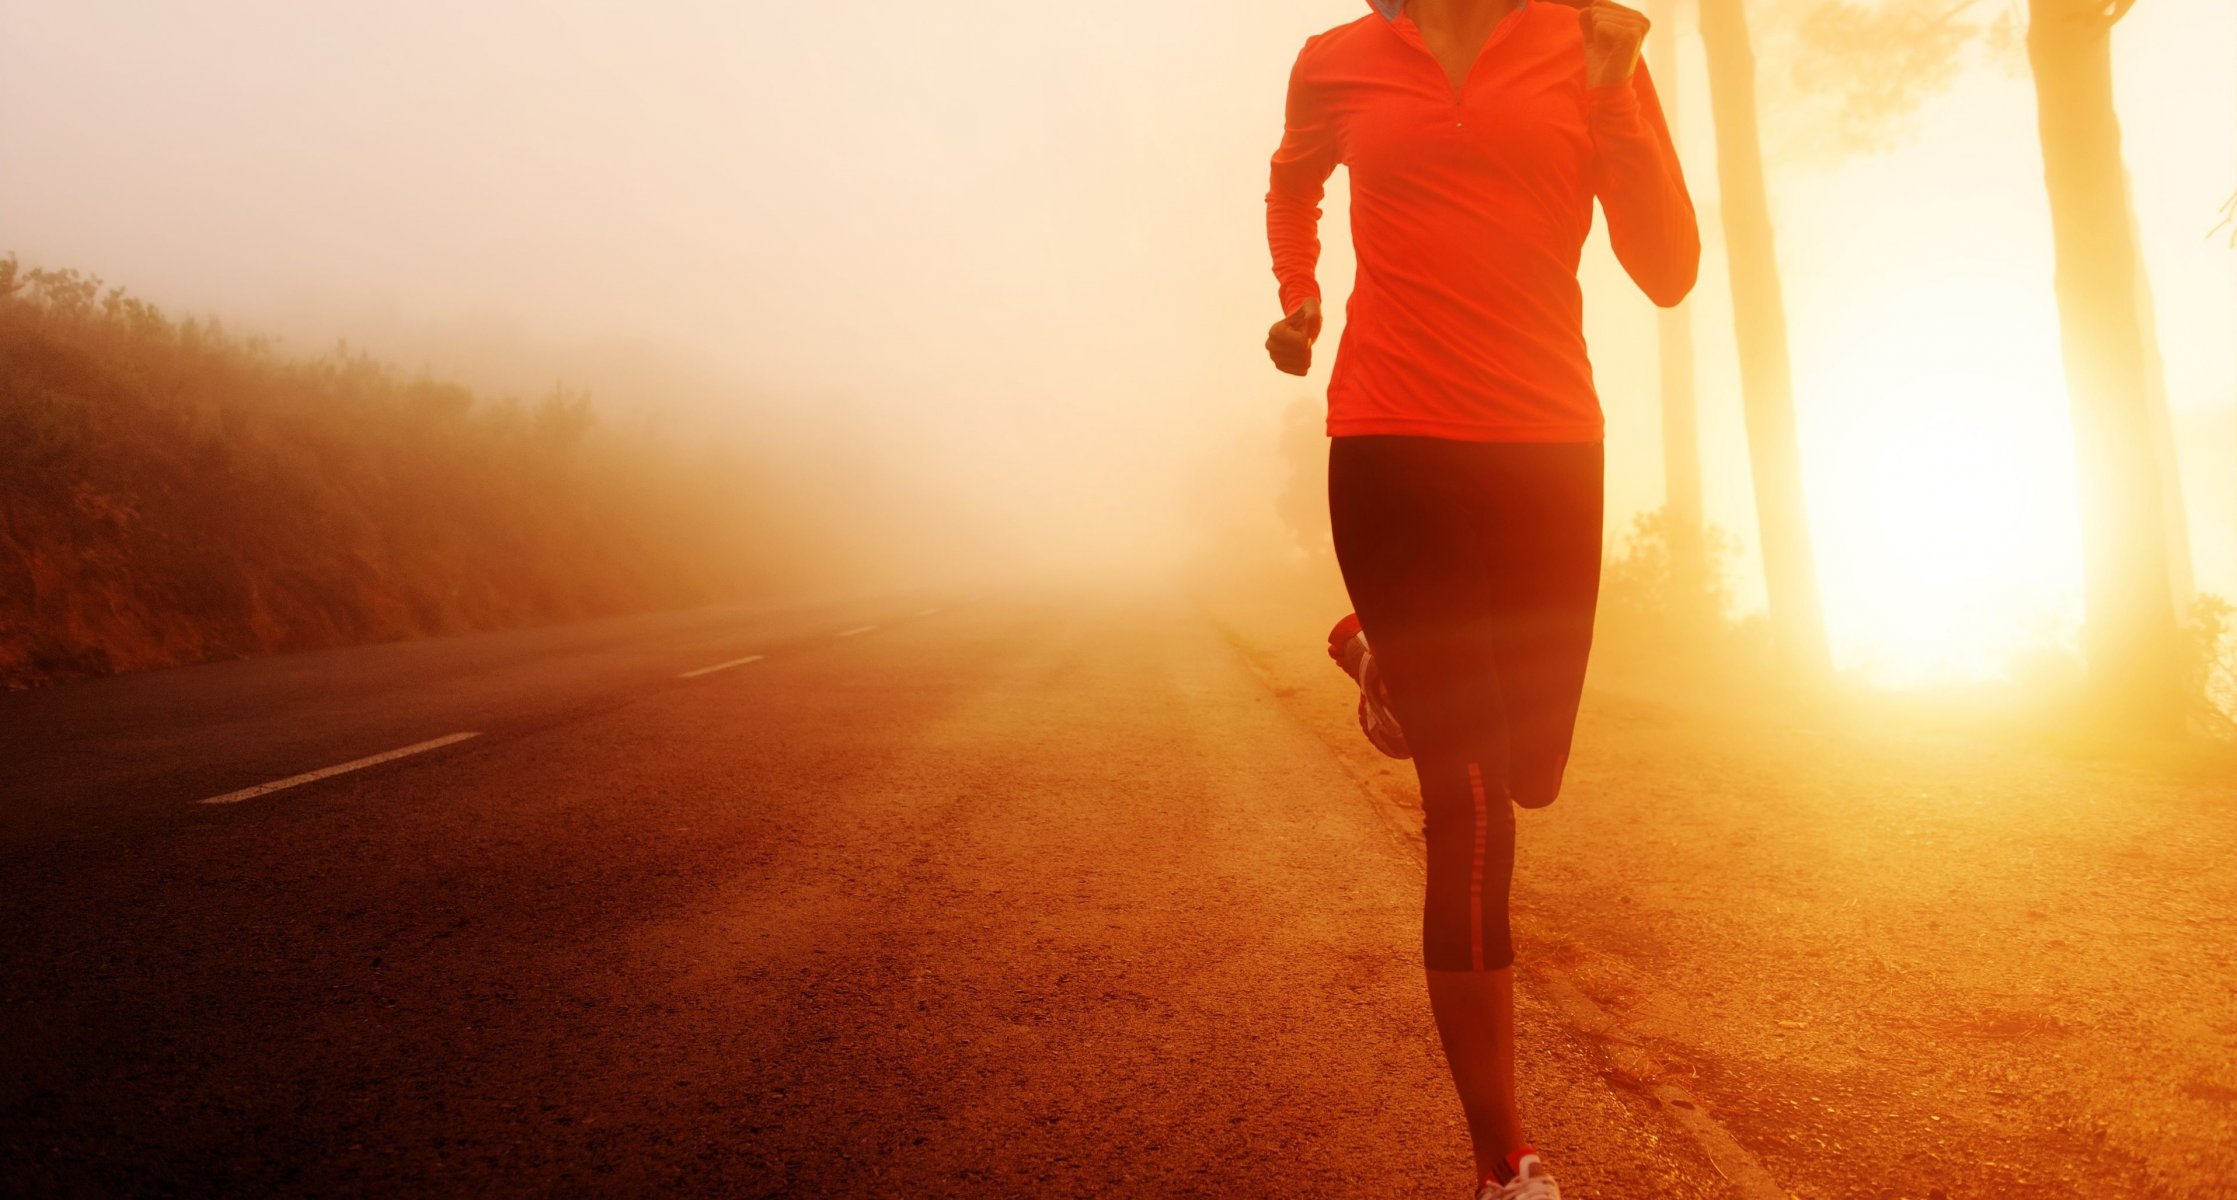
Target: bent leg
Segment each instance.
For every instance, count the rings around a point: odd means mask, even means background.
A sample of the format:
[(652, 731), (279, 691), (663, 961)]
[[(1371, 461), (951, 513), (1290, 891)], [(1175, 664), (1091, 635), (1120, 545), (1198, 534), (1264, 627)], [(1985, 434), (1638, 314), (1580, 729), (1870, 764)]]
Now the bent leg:
[(1485, 603), (1494, 615), (1491, 638), (1506, 701), (1507, 789), (1517, 805), (1535, 809), (1552, 803), (1560, 789), (1569, 755), (1592, 641), (1600, 576), (1603, 530), (1603, 447), (1595, 443), (1502, 446), (1505, 468), (1488, 477), (1491, 485), (1480, 497), (1479, 517), (1492, 545)]

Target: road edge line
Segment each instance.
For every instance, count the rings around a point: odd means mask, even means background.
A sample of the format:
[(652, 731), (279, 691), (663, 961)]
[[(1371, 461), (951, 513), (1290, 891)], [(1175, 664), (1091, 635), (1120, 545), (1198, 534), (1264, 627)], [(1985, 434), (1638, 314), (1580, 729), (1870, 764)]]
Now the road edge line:
[(1601, 1007), (1558, 970), (1540, 963), (1524, 966), (1524, 970), (1573, 1027), (1602, 1043), (1613, 1066), (1657, 1101), (1664, 1113), (1707, 1153), (1713, 1167), (1737, 1189), (1735, 1194), (1745, 1200), (1790, 1200), (1791, 1193), (1781, 1187), (1759, 1160), (1733, 1137), (1689, 1090), (1664, 1080), (1658, 1064), (1640, 1045), (1625, 1034), (1620, 1019)]

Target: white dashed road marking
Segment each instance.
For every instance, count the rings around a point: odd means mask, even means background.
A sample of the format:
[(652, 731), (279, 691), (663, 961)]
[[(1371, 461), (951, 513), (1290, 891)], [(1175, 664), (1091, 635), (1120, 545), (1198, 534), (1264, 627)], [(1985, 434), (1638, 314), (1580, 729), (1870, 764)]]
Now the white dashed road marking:
[(842, 637), (849, 637), (872, 631), (876, 629), (877, 625), (866, 625), (840, 632), (835, 636)]
[(735, 667), (761, 661), (764, 655), (750, 655), (739, 658), (680, 673), (677, 678), (690, 679)]
[(337, 765), (204, 799), (197, 803), (206, 805), (231, 804), (444, 747), (479, 736), (479, 732), (460, 732)]

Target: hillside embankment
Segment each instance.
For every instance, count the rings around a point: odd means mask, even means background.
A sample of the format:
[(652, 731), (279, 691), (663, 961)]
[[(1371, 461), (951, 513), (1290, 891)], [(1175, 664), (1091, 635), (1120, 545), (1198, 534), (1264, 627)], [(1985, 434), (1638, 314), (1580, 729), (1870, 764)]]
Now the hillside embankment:
[(801, 514), (833, 515), (812, 481), (830, 473), (774, 444), (743, 453), (616, 427), (600, 419), (587, 396), (558, 389), (538, 402), (488, 398), (456, 384), (409, 377), (360, 353), (299, 358), (205, 320), (175, 320), (148, 304), (73, 271), (28, 269), (0, 258), (0, 687), (20, 688), (58, 680), (247, 655), (519, 625), (786, 591), (842, 581), (847, 555)]

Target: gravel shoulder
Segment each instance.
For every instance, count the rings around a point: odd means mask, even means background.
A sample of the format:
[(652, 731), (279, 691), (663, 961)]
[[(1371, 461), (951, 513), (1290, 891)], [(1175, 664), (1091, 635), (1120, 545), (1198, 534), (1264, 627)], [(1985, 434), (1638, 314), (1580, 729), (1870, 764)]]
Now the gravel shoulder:
[[(1523, 818), (1515, 900), (1523, 962), (1560, 975), (1613, 1016), (1795, 1195), (1805, 1200), (1895, 1197), (2237, 1197), (2237, 772), (2208, 765), (2146, 765), (1873, 720), (1863, 707), (1845, 712), (1672, 693), (1595, 667), (1562, 800)], [(1388, 810), (1418, 824), (1409, 770), (1376, 757), (1352, 727), (1350, 687), (1318, 648), (1333, 613), (1256, 601), (1214, 605), (1230, 636), (1325, 743), (1376, 784)]]

